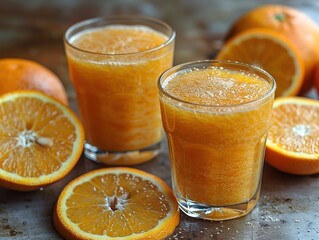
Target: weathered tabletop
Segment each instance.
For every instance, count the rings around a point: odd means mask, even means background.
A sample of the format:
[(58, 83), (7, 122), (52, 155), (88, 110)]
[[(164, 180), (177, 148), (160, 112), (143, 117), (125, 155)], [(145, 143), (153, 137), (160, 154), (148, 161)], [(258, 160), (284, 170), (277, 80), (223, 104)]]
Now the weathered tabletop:
[[(133, 14), (142, 14), (160, 18), (170, 24), (177, 32), (175, 63), (190, 61), (209, 57), (220, 44), (223, 35), (231, 23), (241, 14), (252, 7), (272, 1), (237, 0), (205, 0), (163, 1), (95, 0), (85, 1), (67, 0), (52, 1), (30, 0), (26, 1), (10, 0), (0, 0), (0, 58), (15, 57), (32, 59), (45, 65), (55, 72), (62, 80), (68, 94), (72, 108), (76, 110), (76, 101), (74, 91), (69, 80), (63, 46), (63, 34), (70, 25), (80, 20), (92, 17), (106, 15), (122, 13)], [(319, 239), (319, 175), (299, 177), (281, 173), (266, 165), (264, 169), (261, 197), (257, 207), (248, 216), (235, 220), (220, 222), (214, 222), (192, 219), (182, 214), (182, 220), (175, 233), (167, 239)], [(52, 213), (54, 204), (62, 188), (72, 179), (79, 175), (92, 169), (103, 167), (82, 157), (77, 165), (69, 175), (57, 183), (38, 191), (25, 193), (12, 191), (0, 188), (0, 239), (61, 239), (52, 226)], [(135, 167), (152, 173), (160, 177), (170, 185), (169, 162), (165, 146), (165, 152), (159, 157), (147, 163)], [(319, 1), (308, 0), (300, 1), (287, 1), (281, 1), (305, 11), (319, 23)], [(319, 99), (313, 90), (308, 96)]]

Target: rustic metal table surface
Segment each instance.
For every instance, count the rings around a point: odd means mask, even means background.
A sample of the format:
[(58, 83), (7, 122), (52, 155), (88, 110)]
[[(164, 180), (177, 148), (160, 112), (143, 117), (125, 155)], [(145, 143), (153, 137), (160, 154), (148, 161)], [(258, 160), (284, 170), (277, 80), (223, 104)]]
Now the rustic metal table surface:
[[(76, 100), (73, 88), (69, 79), (62, 41), (65, 30), (72, 24), (80, 20), (97, 16), (123, 13), (130, 14), (141, 14), (161, 18), (172, 26), (177, 32), (175, 63), (179, 63), (199, 59), (207, 58), (220, 46), (222, 37), (232, 22), (244, 12), (253, 7), (274, 1), (232, 0), (198, 0), (162, 1), (96, 0), (84, 1), (68, 0), (48, 1), (34, 0), (22, 1), (0, 0), (0, 58), (14, 57), (34, 60), (48, 67), (60, 77), (67, 91), (72, 108), (76, 111)], [(319, 175), (298, 177), (278, 172), (266, 164), (264, 170), (261, 197), (257, 207), (247, 216), (239, 219), (221, 222), (215, 222), (193, 219), (181, 214), (182, 218), (180, 224), (175, 231), (168, 239), (319, 239)], [(83, 173), (103, 166), (92, 162), (82, 157), (79, 162), (69, 175), (60, 181), (50, 186), (35, 192), (16, 192), (0, 188), (0, 239), (61, 239), (52, 225), (52, 213), (54, 204), (62, 188), (72, 179)], [(136, 168), (145, 170), (158, 176), (171, 185), (167, 147), (164, 153), (150, 162), (136, 166)], [(300, 8), (319, 23), (319, 1), (310, 0), (298, 1), (290, 1), (286, 0), (281, 3)], [(317, 95), (313, 89), (308, 96), (319, 99)]]

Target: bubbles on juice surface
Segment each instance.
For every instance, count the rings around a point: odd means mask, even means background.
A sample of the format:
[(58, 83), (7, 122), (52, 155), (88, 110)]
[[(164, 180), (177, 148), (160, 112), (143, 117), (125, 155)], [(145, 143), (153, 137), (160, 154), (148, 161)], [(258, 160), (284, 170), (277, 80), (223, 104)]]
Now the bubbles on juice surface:
[(194, 103), (206, 105), (231, 105), (249, 102), (260, 98), (270, 91), (270, 86), (268, 82), (259, 76), (245, 71), (238, 71), (225, 69), (218, 67), (210, 67), (203, 69), (189, 69), (171, 76), (163, 82), (163, 87), (167, 93), (181, 100)]
[(112, 25), (104, 27), (96, 28), (83, 31), (77, 34), (70, 39), (71, 44), (85, 51), (103, 54), (124, 54), (135, 53), (144, 51), (155, 48), (160, 46), (168, 40), (168, 37), (163, 34), (148, 27), (139, 25), (130, 26), (126, 25)]

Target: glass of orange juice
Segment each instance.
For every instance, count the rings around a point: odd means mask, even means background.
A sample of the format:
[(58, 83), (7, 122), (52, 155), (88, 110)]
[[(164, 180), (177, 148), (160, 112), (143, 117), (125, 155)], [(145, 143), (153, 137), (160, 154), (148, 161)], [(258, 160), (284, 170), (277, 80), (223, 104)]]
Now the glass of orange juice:
[(79, 111), (85, 129), (86, 139), (84, 155), (92, 160), (112, 165), (131, 165), (140, 163), (150, 160), (160, 152), (160, 144), (162, 137), (162, 130), (158, 97), (157, 80), (162, 72), (172, 66), (174, 49), (175, 32), (165, 23), (159, 20), (147, 17), (137, 16), (115, 16), (87, 20), (77, 23), (69, 28), (65, 35), (65, 46), (70, 76), (76, 91)]
[(259, 197), (266, 137), (270, 122), (275, 89), (276, 85), (273, 77), (263, 70), (257, 67), (236, 62), (220, 61), (211, 61), (207, 60), (182, 64), (169, 69), (162, 74), (158, 82), (160, 94), (160, 103), (163, 125), (167, 136), (171, 166), (173, 190), (179, 203), (181, 210), (190, 216), (200, 218), (220, 221), (244, 216), (252, 210)]

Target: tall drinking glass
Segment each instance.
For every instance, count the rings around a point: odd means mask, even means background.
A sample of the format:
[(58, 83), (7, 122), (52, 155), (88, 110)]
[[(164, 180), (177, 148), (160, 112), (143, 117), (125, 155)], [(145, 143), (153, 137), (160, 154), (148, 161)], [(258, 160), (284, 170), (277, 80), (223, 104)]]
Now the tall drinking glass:
[(77, 23), (69, 28), (65, 35), (65, 46), (70, 76), (76, 91), (79, 111), (86, 132), (85, 154), (89, 159), (112, 165), (128, 165), (137, 164), (151, 159), (159, 153), (162, 136), (160, 114), (156, 82), (162, 72), (172, 66), (174, 48), (175, 32), (165, 23), (159, 20), (147, 17), (135, 16), (115, 16), (92, 19)]
[(274, 79), (266, 72), (260, 68), (244, 64), (224, 61), (199, 61), (176, 66), (164, 72), (161, 76), (158, 83), (163, 126), (167, 136), (171, 166), (173, 190), (181, 208), (187, 215), (194, 217), (220, 221), (246, 215), (255, 205), (259, 196), (263, 164), (266, 137), (270, 122), (275, 89), (276, 85)]

